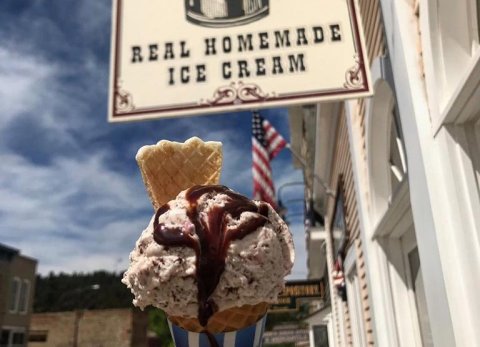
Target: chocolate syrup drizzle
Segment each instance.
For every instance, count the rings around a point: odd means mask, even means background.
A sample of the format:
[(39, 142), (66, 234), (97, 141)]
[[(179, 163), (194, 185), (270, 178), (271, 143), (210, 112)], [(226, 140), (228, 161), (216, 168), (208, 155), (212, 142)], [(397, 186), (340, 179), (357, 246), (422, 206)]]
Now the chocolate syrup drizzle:
[[(159, 244), (165, 246), (180, 246), (192, 248), (196, 254), (196, 277), (198, 289), (198, 299), (199, 305), (198, 318), (201, 325), (205, 327), (210, 317), (219, 309), (211, 297), (225, 268), (225, 261), (229, 245), (232, 241), (241, 239), (267, 223), (268, 219), (268, 207), (264, 202), (258, 206), (247, 198), (221, 185), (210, 185), (208, 186), (194, 186), (186, 192), (185, 197), (188, 202), (187, 215), (194, 227), (194, 231), (188, 231), (181, 227), (170, 227), (158, 222), (159, 217), (170, 209), (169, 205), (165, 204), (157, 210), (154, 220), (154, 240)], [(223, 206), (215, 206), (210, 209), (207, 216), (207, 220), (201, 219), (197, 210), (198, 201), (203, 195), (212, 193), (226, 194), (229, 198)], [(256, 217), (249, 219), (236, 227), (227, 231), (227, 215), (234, 219), (238, 219), (242, 213), (247, 211), (256, 213)], [(210, 342), (215, 342), (214, 336), (207, 332)]]

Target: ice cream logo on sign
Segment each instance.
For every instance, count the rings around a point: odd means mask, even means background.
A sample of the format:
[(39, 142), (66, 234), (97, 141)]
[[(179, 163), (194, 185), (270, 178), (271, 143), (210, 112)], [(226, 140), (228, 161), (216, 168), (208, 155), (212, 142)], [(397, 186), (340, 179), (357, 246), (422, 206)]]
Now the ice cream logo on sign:
[(185, 0), (186, 17), (187, 21), (197, 25), (208, 27), (229, 27), (247, 24), (261, 19), (269, 14), (269, 0)]

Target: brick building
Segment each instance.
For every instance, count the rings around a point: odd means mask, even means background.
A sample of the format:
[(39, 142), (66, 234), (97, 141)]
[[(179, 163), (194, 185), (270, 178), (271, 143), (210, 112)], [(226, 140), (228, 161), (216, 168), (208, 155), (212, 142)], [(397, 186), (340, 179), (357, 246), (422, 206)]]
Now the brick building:
[(147, 346), (147, 323), (148, 321), (146, 312), (133, 309), (109, 309), (105, 310), (81, 310), (65, 312), (41, 313), (36, 313), (32, 315), (28, 347), (34, 347), (130, 347), (143, 347)]
[(27, 338), (32, 308), (34, 294), (35, 276), (37, 261), (31, 258), (21, 255), (18, 250), (0, 244), (0, 347), (18, 347), (25, 346)]

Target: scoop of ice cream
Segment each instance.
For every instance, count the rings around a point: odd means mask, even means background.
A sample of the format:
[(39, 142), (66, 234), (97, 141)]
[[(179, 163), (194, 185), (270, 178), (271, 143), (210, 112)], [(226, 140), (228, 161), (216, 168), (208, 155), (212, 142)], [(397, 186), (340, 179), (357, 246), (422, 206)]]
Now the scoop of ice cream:
[(214, 312), (244, 305), (253, 305), (263, 302), (275, 302), (284, 285), (284, 277), (290, 273), (294, 259), (294, 252), (292, 236), (286, 224), (278, 215), (271, 206), (263, 202), (250, 200), (222, 186), (196, 186), (180, 193), (177, 198), (159, 209), (141, 235), (130, 255), (130, 267), (125, 273), (122, 281), (130, 288), (135, 297), (134, 304), (142, 308), (151, 305), (163, 309), (169, 316), (199, 317), (200, 322), (206, 322)]

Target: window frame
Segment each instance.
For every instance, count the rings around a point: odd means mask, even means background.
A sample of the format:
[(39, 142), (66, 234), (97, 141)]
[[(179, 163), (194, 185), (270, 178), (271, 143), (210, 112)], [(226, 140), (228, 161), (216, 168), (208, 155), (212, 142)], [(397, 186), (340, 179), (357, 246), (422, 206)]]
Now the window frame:
[[(28, 342), (43, 343), (44, 343), (48, 342), (48, 338), (49, 332), (48, 330), (30, 330), (28, 338)], [(34, 338), (32, 340), (32, 337), (36, 337)], [(39, 338), (39, 339), (37, 338), (38, 336)]]
[[(428, 101), (434, 133), (438, 132), (442, 125), (455, 122), (478, 113), (480, 106), (477, 101), (479, 95), (472, 95), (480, 82), (478, 71), (480, 67), (480, 41), (479, 37), (480, 27), (478, 16), (480, 1), (476, 0), (436, 0), (432, 1), (421, 0), (419, 20), (421, 35), (421, 54), (424, 62), (425, 72), (425, 79)], [(467, 98), (470, 107), (464, 107)], [(460, 54), (464, 57), (463, 61), (459, 61)], [(453, 10), (448, 8), (454, 4)], [(452, 56), (449, 61), (446, 56)], [(459, 60), (454, 63), (450, 61)]]
[[(25, 327), (11, 326), (3, 326), (0, 331), (9, 331), (8, 339), (7, 343), (7, 347), (23, 347), (27, 346), (27, 341), (28, 343), (27, 336), (27, 331)], [(17, 333), (18, 334), (19, 333), (23, 335), (24, 339), (24, 341), (22, 345), (17, 344), (13, 344), (13, 335)]]
[(355, 246), (353, 244), (349, 250), (345, 259), (344, 267), (345, 269), (345, 275), (348, 305), (351, 324), (352, 336), (354, 346), (363, 347), (367, 347), (367, 339), (365, 326), (363, 316), (363, 308), (358, 274), (356, 265), (357, 265), (356, 261), (357, 257)]
[[(401, 239), (401, 248), (404, 265), (408, 299), (408, 303), (410, 310), (411, 318), (414, 323), (414, 328), (415, 338), (418, 346), (425, 346), (422, 335), (422, 326), (420, 322), (419, 306), (416, 299), (416, 295), (415, 280), (411, 271), (409, 255), (416, 248), (418, 253), (418, 247), (413, 229), (406, 232)], [(429, 318), (429, 325), (430, 337), (431, 335), (431, 321)], [(421, 262), (420, 264), (420, 269), (422, 269)], [(426, 296), (426, 292), (422, 293)], [(423, 278), (423, 273), (421, 275)]]
[[(336, 193), (335, 198), (334, 209), (330, 225), (330, 234), (332, 247), (333, 261), (335, 261), (340, 252), (344, 261), (345, 257), (345, 251), (350, 241), (350, 232), (347, 225), (346, 216), (345, 194), (344, 189), (344, 179), (342, 173), (338, 177)], [(337, 247), (335, 247), (335, 243), (334, 230), (336, 230), (340, 228), (341, 236), (339, 239), (339, 243)], [(336, 226), (336, 222), (340, 209), (342, 214), (341, 219), (341, 223), (343, 223), (343, 226)]]
[[(30, 284), (30, 280), (24, 278), (21, 282), (20, 290), (18, 295), (19, 297), (18, 302), (19, 300), (18, 307), (18, 313), (23, 314), (27, 314), (29, 310), (30, 292), (31, 285)], [(22, 305), (21, 299), (23, 287), (25, 284), (25, 293), (23, 303), (23, 308)]]
[[(10, 281), (10, 285), (8, 297), (9, 297), (8, 304), (9, 305), (8, 310), (9, 313), (13, 314), (18, 312), (19, 305), (19, 301), (21, 285), (22, 281), (21, 280), (18, 276), (14, 276)], [(13, 284), (14, 282), (18, 283), (16, 289), (14, 294), (13, 292)], [(14, 304), (13, 308), (11, 307), (12, 303)]]

